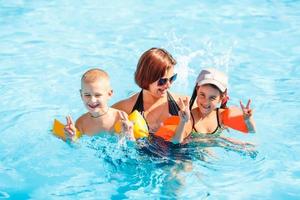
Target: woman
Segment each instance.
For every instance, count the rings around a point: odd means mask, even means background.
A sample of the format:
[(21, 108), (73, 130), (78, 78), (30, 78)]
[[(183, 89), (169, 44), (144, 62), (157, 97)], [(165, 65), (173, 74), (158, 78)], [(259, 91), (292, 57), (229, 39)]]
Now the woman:
[(178, 106), (179, 98), (180, 96), (172, 94), (168, 91), (174, 81), (176, 80), (177, 74), (174, 74), (174, 67), (176, 63), (175, 59), (165, 50), (161, 48), (152, 48), (143, 53), (143, 54), (139, 60), (135, 74), (135, 82), (142, 90), (127, 99), (121, 101), (113, 105), (112, 107), (122, 110), (129, 114), (135, 110), (138, 110), (144, 117), (148, 125), (149, 131), (150, 133), (154, 133), (170, 115), (178, 115), (179, 108)]

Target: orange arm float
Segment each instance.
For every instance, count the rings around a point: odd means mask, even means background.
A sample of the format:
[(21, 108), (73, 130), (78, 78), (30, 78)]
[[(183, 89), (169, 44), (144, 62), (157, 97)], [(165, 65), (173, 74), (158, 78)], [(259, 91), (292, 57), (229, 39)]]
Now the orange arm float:
[[(224, 125), (235, 130), (240, 131), (244, 133), (248, 133), (248, 129), (244, 118), (243, 113), (240, 109), (235, 107), (230, 107), (232, 108), (227, 108), (223, 111), (221, 115), (221, 119), (223, 124)], [(171, 141), (171, 140), (175, 133), (176, 128), (178, 125), (180, 120), (179, 116), (171, 116), (164, 121), (164, 125), (159, 128), (154, 135), (162, 138), (167, 141)]]
[[(221, 119), (223, 124), (227, 127), (240, 131), (244, 133), (248, 133), (248, 129), (244, 119), (242, 111), (239, 108), (235, 107), (231, 107), (224, 110), (221, 115)], [(180, 120), (179, 116), (171, 116), (164, 121), (164, 125), (158, 129), (158, 130), (154, 135), (162, 138), (167, 141), (171, 140), (175, 133), (176, 128), (179, 124)]]
[(222, 124), (230, 128), (240, 131), (244, 133), (248, 133), (248, 129), (243, 116), (243, 113), (239, 108), (235, 107), (229, 107), (231, 108), (227, 108), (222, 112), (221, 116)]
[(179, 116), (172, 116), (168, 118), (163, 122), (164, 125), (160, 127), (156, 133), (154, 135), (162, 138), (167, 141), (171, 141), (171, 140), (175, 133), (176, 128), (178, 125), (180, 121), (180, 120)]
[[(59, 138), (63, 139), (65, 142), (67, 138), (66, 137), (64, 130), (64, 124), (63, 124), (59, 121), (56, 119), (54, 119), (53, 128), (52, 130), (54, 135)], [(81, 137), (82, 134), (76, 129), (76, 133), (75, 140), (76, 140), (80, 137)]]

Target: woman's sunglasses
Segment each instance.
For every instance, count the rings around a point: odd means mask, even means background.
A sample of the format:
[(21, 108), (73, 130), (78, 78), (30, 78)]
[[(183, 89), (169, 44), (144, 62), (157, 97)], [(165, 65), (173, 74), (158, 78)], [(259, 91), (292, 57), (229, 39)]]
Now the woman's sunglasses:
[(171, 83), (172, 83), (176, 80), (177, 76), (177, 73), (172, 76), (173, 77), (167, 78), (160, 78), (158, 81), (158, 86), (162, 86), (164, 85), (169, 81)]

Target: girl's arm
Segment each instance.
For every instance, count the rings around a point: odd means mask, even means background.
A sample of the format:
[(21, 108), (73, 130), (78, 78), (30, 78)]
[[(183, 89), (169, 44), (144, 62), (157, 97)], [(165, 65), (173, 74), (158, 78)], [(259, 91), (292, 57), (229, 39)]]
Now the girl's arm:
[(255, 125), (253, 117), (253, 111), (250, 107), (251, 100), (249, 100), (247, 104), (247, 106), (244, 106), (241, 101), (240, 104), (241, 108), (235, 106), (224, 109), (221, 112), (220, 118), (221, 124), (225, 127), (227, 127), (241, 132), (248, 133), (254, 133), (255, 131)]
[(255, 127), (255, 123), (253, 117), (253, 111), (250, 107), (251, 99), (249, 99), (247, 103), (246, 108), (240, 100), (240, 105), (242, 109), (244, 118), (248, 131), (248, 132), (253, 133), (255, 133), (256, 128)]
[(186, 122), (181, 119), (180, 122), (175, 131), (175, 133), (171, 140), (171, 142), (175, 144), (182, 143), (185, 138), (190, 134), (192, 129), (191, 128), (190, 121)]
[(171, 142), (177, 144), (183, 142), (184, 139), (188, 136), (191, 131), (190, 120), (190, 112), (188, 102), (189, 102), (187, 96), (184, 100), (184, 102), (180, 97), (179, 100), (179, 105), (180, 109), (179, 113), (180, 121), (178, 125), (175, 130), (175, 133), (171, 140)]

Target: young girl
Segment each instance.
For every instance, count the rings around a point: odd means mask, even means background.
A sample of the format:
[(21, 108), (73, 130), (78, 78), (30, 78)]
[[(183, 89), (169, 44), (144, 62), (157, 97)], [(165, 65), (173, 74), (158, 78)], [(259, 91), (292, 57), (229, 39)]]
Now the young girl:
[[(180, 110), (179, 112), (180, 120), (179, 124), (171, 141), (174, 143), (181, 143), (184, 139), (190, 135), (201, 134), (214, 135), (219, 136), (224, 129), (229, 127), (235, 129), (246, 132), (255, 132), (255, 126), (252, 114), (253, 114), (252, 110), (250, 107), (251, 100), (250, 99), (245, 107), (240, 101), (241, 109), (234, 107), (227, 108), (226, 105), (228, 99), (227, 94), (227, 89), (228, 79), (225, 74), (213, 68), (209, 68), (201, 71), (197, 79), (195, 88), (189, 106), (188, 99), (180, 100)], [(242, 130), (236, 127), (236, 125), (231, 126), (229, 122), (229, 115), (242, 116), (240, 123), (244, 124), (245, 128)], [(197, 106), (192, 107), (196, 99)]]

